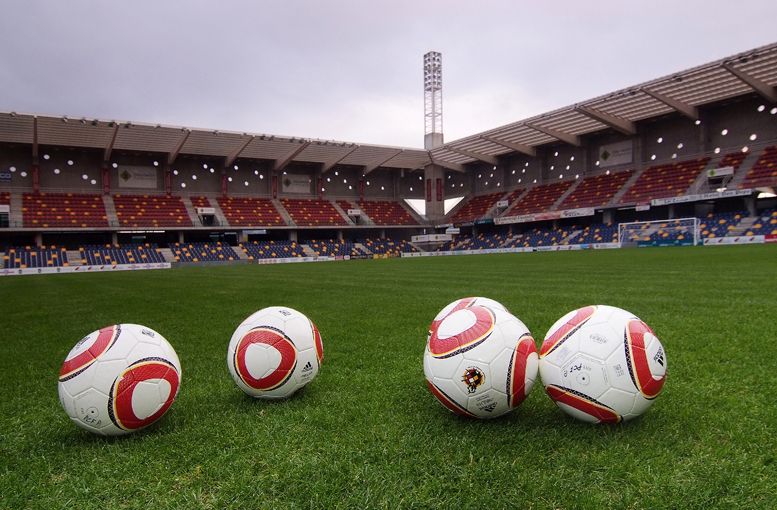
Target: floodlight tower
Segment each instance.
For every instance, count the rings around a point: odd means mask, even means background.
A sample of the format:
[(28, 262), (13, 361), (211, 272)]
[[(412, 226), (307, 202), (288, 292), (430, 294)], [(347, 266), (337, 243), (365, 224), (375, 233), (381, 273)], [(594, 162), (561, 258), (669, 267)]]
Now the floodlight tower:
[(426, 150), (431, 150), (443, 145), (442, 118), (442, 58), (440, 52), (430, 51), (424, 55), (424, 102), (425, 110), (424, 114), (425, 128), (425, 133), (424, 146)]

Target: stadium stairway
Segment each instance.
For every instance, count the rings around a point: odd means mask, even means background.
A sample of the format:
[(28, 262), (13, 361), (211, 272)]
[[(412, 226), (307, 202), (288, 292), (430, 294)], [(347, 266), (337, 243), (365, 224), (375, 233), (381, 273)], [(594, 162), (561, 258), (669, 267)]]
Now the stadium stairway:
[(577, 244), (573, 241), (584, 231), (582, 229), (578, 229), (573, 231), (568, 235), (568, 236), (561, 240), (559, 244), (563, 245), (566, 244)]
[(23, 199), (21, 193), (11, 193), (9, 203), (10, 209), (9, 218), (9, 222), (10, 226), (19, 226), (19, 227), (23, 225)]
[(79, 266), (83, 264), (81, 254), (79, 250), (67, 250), (66, 253), (69, 266)]
[(706, 193), (707, 176), (710, 169), (717, 169), (723, 157), (722, 155), (717, 155), (716, 157), (710, 158), (710, 160), (703, 170), (699, 174), (696, 179), (691, 185), (687, 191), (687, 194), (691, 194)]
[[(229, 226), (229, 223), (227, 219), (216, 198), (209, 198), (210, 205), (214, 210), (214, 215), (217, 221), (219, 226)], [(235, 250), (236, 252), (239, 250)]]
[(246, 252), (241, 246), (232, 246), (232, 248), (239, 260), (250, 260), (247, 253)]
[(272, 203), (284, 221), (288, 226), (296, 226), (290, 215), (283, 205), (280, 200), (276, 198), (271, 200)]
[(755, 150), (750, 152), (740, 165), (728, 185), (728, 189), (738, 189), (749, 172), (757, 162), (764, 150)]
[(347, 211), (344, 211), (337, 202), (338, 201), (333, 200), (329, 200), (329, 201), (332, 205), (334, 208), (347, 223), (349, 225), (355, 225), (355, 224), (347, 214)]
[(746, 217), (741, 220), (738, 225), (728, 232), (727, 236), (739, 236), (744, 235), (744, 233), (751, 229), (754, 224), (759, 220), (760, 216), (752, 216), (750, 217)]
[(354, 243), (354, 248), (355, 248), (369, 255), (372, 255), (372, 252), (366, 247), (361, 243)]
[(551, 206), (549, 210), (553, 211), (558, 210), (559, 207), (568, 196), (579, 186), (583, 179), (576, 179), (558, 198)]
[(300, 246), (304, 252), (305, 256), (312, 257), (318, 256), (316, 254), (316, 253), (309, 245), (305, 244), (300, 244)]
[(160, 252), (166, 262), (175, 262), (175, 256), (170, 248), (162, 248), (161, 247)]
[[(508, 207), (504, 210), (501, 216), (510, 216), (509, 212), (513, 207), (516, 204), (520, 203), (530, 191), (531, 191), (532, 187), (527, 187), (517, 196), (513, 200), (508, 203)], [(509, 192), (501, 199), (506, 201), (513, 192)]]
[(181, 199), (193, 225), (199, 227), (197, 226), (202, 226), (200, 219), (196, 212), (189, 196), (182, 196)]
[(610, 201), (607, 205), (612, 205), (619, 204), (621, 200), (626, 193), (639, 179), (644, 172), (650, 167), (644, 166), (643, 168), (637, 169), (618, 191), (615, 193)]
[(104, 193), (102, 197), (106, 214), (107, 221), (109, 226), (118, 226), (119, 224), (118, 217), (116, 211), (115, 204), (111, 195)]

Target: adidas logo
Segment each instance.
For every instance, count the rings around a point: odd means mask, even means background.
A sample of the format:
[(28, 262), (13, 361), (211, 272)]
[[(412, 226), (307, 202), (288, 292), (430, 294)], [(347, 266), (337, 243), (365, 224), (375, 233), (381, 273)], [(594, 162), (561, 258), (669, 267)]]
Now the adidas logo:
[(664, 366), (664, 356), (663, 349), (659, 348), (658, 352), (656, 354), (653, 359), (662, 366)]
[(491, 412), (495, 409), (496, 405), (496, 403), (494, 402), (482, 408), (482, 410), (487, 412)]
[(313, 369), (312, 363), (308, 362), (303, 366), (302, 372), (307, 372)]

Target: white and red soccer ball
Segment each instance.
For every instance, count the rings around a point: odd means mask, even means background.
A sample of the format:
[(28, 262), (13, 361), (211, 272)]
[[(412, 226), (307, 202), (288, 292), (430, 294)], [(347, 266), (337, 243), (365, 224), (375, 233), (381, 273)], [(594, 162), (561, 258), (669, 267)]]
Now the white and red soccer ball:
[(68, 354), (60, 370), (58, 388), (60, 402), (65, 411), (75, 424), (91, 432), (110, 436), (127, 434), (146, 427), (161, 418), (168, 410), (176, 398), (181, 382), (181, 366), (175, 351), (165, 338), (150, 328), (133, 324), (122, 324), (106, 327), (91, 333), (78, 342)]
[(538, 369), (538, 359), (534, 341), (527, 327), (501, 304), (488, 298), (472, 297), (457, 300), (445, 307), (435, 318), (430, 327), (424, 357), (424, 371), (429, 389), (441, 404), (456, 414), (476, 418), (495, 418), (511, 411), (522, 403), (533, 387)]
[(289, 307), (273, 306), (257, 311), (241, 323), (233, 334), (228, 348), (227, 363), (230, 372), (237, 386), (250, 396), (267, 399), (276, 399), (288, 397), (314, 379), (319, 371), (323, 358), (323, 345), (320, 333), (313, 322), (303, 314)]
[(647, 410), (662, 390), (666, 378), (667, 360), (663, 346), (648, 325), (626, 310), (604, 305), (584, 307), (566, 314), (550, 328), (540, 349), (539, 369), (542, 381), (548, 395), (563, 411), (581, 420), (594, 423), (605, 422), (615, 423), (637, 417)]

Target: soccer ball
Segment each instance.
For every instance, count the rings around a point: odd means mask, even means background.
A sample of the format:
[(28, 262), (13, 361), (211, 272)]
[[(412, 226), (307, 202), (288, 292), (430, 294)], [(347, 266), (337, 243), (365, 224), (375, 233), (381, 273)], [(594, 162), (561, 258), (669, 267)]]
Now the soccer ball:
[(237, 386), (250, 396), (267, 399), (276, 399), (288, 397), (314, 379), (318, 372), (323, 359), (323, 346), (320, 334), (314, 323), (303, 314), (291, 308), (275, 306), (257, 311), (241, 323), (233, 334), (228, 348), (227, 359), (228, 368)]
[(424, 358), (424, 371), (428, 386), (433, 395), (449, 410), (460, 415), (476, 418), (495, 418), (509, 412), (521, 404), (532, 388), (538, 371), (538, 360), (534, 341), (527, 327), (498, 302), (486, 298), (472, 297), (455, 301), (444, 308), (435, 318), (430, 327)]
[(539, 370), (547, 394), (564, 411), (574, 417), (591, 423), (608, 422), (615, 423), (637, 417), (647, 410), (661, 391), (666, 378), (667, 360), (663, 346), (650, 328), (636, 316), (622, 309), (603, 305), (584, 307), (566, 314), (550, 328), (540, 350)]
[(111, 436), (123, 435), (146, 427), (161, 418), (168, 410), (174, 401), (179, 390), (181, 379), (181, 366), (175, 351), (163, 336), (148, 327), (132, 324), (121, 324), (106, 327), (91, 333), (78, 342), (68, 354), (60, 370), (58, 388), (60, 402), (68, 416), (80, 427), (94, 433)]

